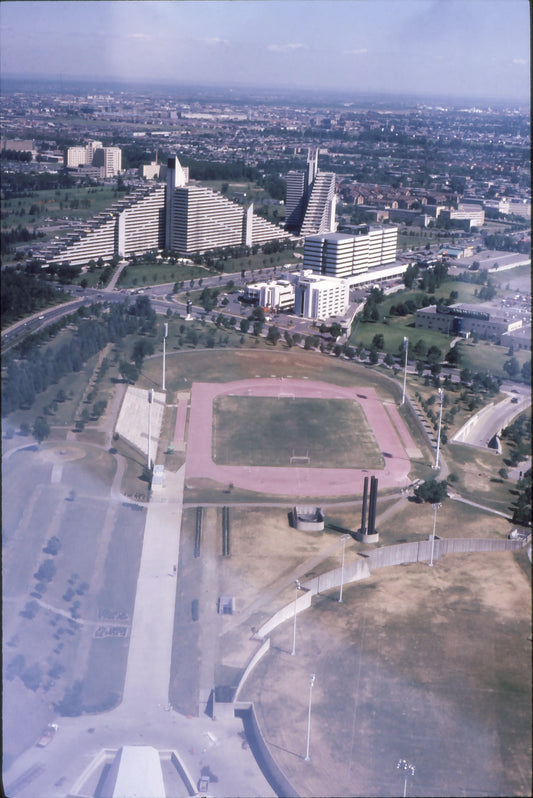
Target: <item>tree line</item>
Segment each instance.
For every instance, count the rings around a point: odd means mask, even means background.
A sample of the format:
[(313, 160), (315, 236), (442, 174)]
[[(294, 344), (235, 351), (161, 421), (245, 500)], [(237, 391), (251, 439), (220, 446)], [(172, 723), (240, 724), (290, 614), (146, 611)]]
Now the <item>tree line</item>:
[(37, 279), (35, 275), (12, 269), (4, 269), (2, 276), (0, 298), (0, 310), (3, 326), (8, 326), (20, 317), (34, 312), (63, 297), (50, 283)]
[[(73, 340), (57, 348), (39, 346), (34, 342), (33, 346), (23, 352), (23, 357), (17, 358), (13, 357), (8, 364), (2, 386), (2, 417), (18, 409), (29, 409), (33, 404), (37, 395), (69, 373), (81, 371), (87, 360), (101, 350), (109, 342), (116, 342), (133, 333), (147, 334), (155, 331), (156, 317), (148, 297), (138, 297), (134, 305), (127, 305), (122, 303), (111, 306), (105, 316), (87, 319), (81, 318)], [(94, 314), (100, 313), (100, 307), (94, 307)]]

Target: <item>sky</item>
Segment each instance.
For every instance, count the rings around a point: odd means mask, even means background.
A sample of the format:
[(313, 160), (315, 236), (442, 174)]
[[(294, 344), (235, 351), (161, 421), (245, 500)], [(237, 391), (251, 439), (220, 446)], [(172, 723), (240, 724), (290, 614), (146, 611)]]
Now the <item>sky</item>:
[(250, 86), (294, 89), (301, 88), (394, 94), (529, 101), (530, 45), (529, 0), (166, 0), (121, 0), (117, 2), (74, 0), (37, 1), (4, 0), (0, 4), (0, 68), (3, 75), (101, 78), (134, 82)]

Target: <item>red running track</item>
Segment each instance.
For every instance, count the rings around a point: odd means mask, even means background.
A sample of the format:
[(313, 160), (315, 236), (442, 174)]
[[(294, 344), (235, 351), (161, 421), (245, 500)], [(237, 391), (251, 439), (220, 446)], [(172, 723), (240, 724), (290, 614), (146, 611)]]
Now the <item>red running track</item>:
[[(290, 378), (243, 379), (229, 383), (194, 383), (192, 387), (186, 465), (186, 479), (207, 478), (219, 483), (253, 491), (293, 497), (334, 496), (348, 495), (362, 492), (363, 476), (377, 476), (381, 488), (405, 487), (409, 481), (410, 460), (385, 408), (373, 388), (350, 388), (324, 383)], [(321, 468), (307, 466), (261, 467), (217, 465), (212, 460), (212, 434), (213, 400), (217, 395), (239, 395), (279, 397), (293, 395), (299, 398), (327, 398), (348, 399), (359, 402), (373, 431), (385, 461), (385, 468), (370, 470), (363, 469)], [(402, 437), (406, 442), (411, 438), (398, 415)]]

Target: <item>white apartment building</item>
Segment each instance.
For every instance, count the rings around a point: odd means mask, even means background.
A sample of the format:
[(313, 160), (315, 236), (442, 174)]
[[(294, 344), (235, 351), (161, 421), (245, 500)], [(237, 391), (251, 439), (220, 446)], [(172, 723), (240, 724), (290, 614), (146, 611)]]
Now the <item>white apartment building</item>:
[(218, 247), (260, 244), (277, 239), (288, 238), (290, 233), (254, 214), (252, 205), (246, 208), (230, 201), (213, 191), (194, 185), (187, 185), (188, 169), (182, 168), (177, 158), (170, 158), (167, 168), (167, 184), (142, 186), (130, 193), (61, 241), (46, 244), (35, 254), (49, 262), (69, 261), (73, 264), (80, 265), (99, 258), (109, 259), (116, 255), (122, 257), (165, 248), (174, 250), (180, 254), (200, 252)]
[(318, 171), (318, 149), (308, 150), (306, 171), (290, 171), (286, 178), (286, 216), (285, 223), (287, 228), (302, 236), (328, 232), (336, 230), (335, 215), (336, 208), (335, 181), (335, 173)]
[(226, 198), (210, 189), (195, 185), (186, 185), (188, 175), (183, 170), (177, 158), (170, 158), (167, 167), (166, 226), (165, 247), (181, 254), (199, 252), (214, 248), (231, 246), (261, 244), (271, 240), (289, 237), (289, 233), (253, 213), (253, 205), (245, 207)]
[(103, 147), (95, 150), (92, 160), (92, 165), (98, 167), (102, 170), (102, 177), (107, 178), (112, 177), (118, 174), (122, 171), (121, 156), (121, 149), (117, 147)]
[(86, 146), (80, 146), (68, 147), (66, 155), (66, 164), (67, 168), (77, 168), (85, 166), (93, 166), (99, 168), (99, 176), (105, 178), (112, 177), (118, 174), (122, 171), (121, 157), (121, 149), (117, 147), (104, 147), (101, 141), (92, 140)]
[(165, 186), (158, 186), (154, 188), (140, 188), (115, 203), (108, 209), (95, 216), (85, 225), (59, 242), (46, 245), (37, 254), (49, 263), (68, 261), (73, 265), (83, 265), (94, 259), (109, 260), (116, 254), (122, 257), (133, 254), (141, 254), (150, 250), (162, 248), (164, 244), (164, 224)]
[(346, 281), (314, 274), (309, 270), (304, 270), (299, 276), (295, 291), (295, 314), (309, 319), (322, 320), (335, 316), (343, 316), (349, 305), (349, 288)]
[(398, 229), (394, 227), (370, 227), (363, 225), (356, 234), (340, 233), (331, 233), (309, 236), (305, 238), (303, 267), (321, 275), (349, 280), (373, 268), (394, 262), (396, 258)]

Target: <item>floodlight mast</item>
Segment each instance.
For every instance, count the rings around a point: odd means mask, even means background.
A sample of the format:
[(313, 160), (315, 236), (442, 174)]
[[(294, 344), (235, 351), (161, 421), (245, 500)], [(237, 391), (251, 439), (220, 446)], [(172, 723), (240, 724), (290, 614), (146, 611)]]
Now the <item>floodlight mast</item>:
[(341, 537), (342, 545), (342, 550), (341, 571), (340, 590), (338, 602), (342, 603), (343, 586), (344, 570), (345, 546), (346, 541), (351, 536), (346, 534)]
[(296, 625), (297, 605), (298, 591), (301, 587), (299, 580), (295, 580), (295, 592), (294, 607), (293, 630), (293, 638), (292, 645), (291, 656), (294, 656), (296, 652)]
[(309, 751), (310, 747), (310, 734), (311, 714), (312, 692), (313, 687), (316, 677), (314, 673), (310, 676), (309, 689), (309, 694), (308, 713), (307, 736), (307, 740), (305, 761), (310, 761)]
[(439, 466), (439, 458), (441, 438), (441, 428), (442, 418), (443, 402), (444, 392), (442, 388), (438, 388), (438, 392), (440, 403), (438, 430), (437, 443), (435, 464), (434, 465), (434, 470), (438, 470)]
[(149, 407), (148, 416), (148, 457), (147, 466), (149, 470), (151, 467), (151, 408), (153, 400), (153, 389), (148, 390), (148, 409)]
[(408, 347), (409, 341), (408, 337), (403, 337), (403, 346), (405, 354), (404, 367), (403, 394), (402, 394), (401, 407), (405, 403), (406, 391), (406, 377), (407, 373), (408, 353)]
[(405, 759), (400, 759), (397, 764), (397, 769), (404, 771), (404, 781), (403, 798), (406, 798), (407, 792), (407, 780), (409, 775), (414, 776), (415, 770), (415, 766), (411, 764)]
[(168, 333), (168, 323), (164, 323), (163, 346), (163, 359), (162, 382), (162, 390), (165, 391), (166, 389), (165, 378), (166, 356), (166, 340)]

